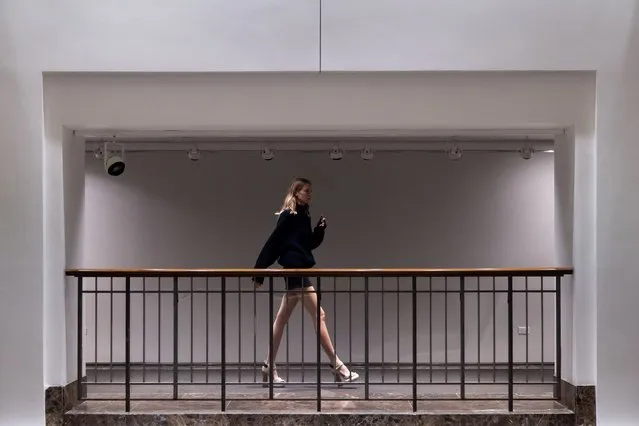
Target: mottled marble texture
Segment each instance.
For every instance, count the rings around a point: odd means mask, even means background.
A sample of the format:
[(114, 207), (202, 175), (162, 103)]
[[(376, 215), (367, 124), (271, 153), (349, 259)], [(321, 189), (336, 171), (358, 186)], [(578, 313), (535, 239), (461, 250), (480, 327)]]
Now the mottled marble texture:
[[(467, 397), (472, 398), (494, 398), (477, 401), (459, 400), (459, 393), (430, 393), (431, 387), (418, 387), (418, 397), (429, 400), (418, 401), (417, 414), (412, 411), (411, 393), (401, 386), (371, 387), (370, 400), (364, 400), (363, 386), (330, 387), (322, 388), (322, 412), (318, 413), (315, 399), (317, 390), (314, 384), (303, 384), (274, 390), (274, 400), (256, 400), (268, 397), (268, 390), (251, 384), (227, 387), (225, 411), (221, 411), (219, 387), (211, 392), (192, 392), (197, 387), (186, 387), (189, 392), (179, 392), (180, 400), (174, 401), (170, 392), (166, 392), (166, 388), (140, 387), (132, 391), (134, 398), (157, 398), (153, 401), (131, 401), (131, 413), (124, 413), (124, 401), (84, 401), (64, 416), (64, 425), (165, 425), (169, 426), (204, 425), (251, 425), (370, 425), (377, 424), (437, 426), (441, 425), (492, 426), (508, 425), (533, 426), (575, 425), (575, 413), (552, 399), (552, 389), (541, 390), (534, 394), (526, 393), (516, 393), (515, 398), (540, 398), (536, 400), (515, 400), (513, 414), (507, 411), (506, 395), (483, 387), (467, 388)], [(107, 387), (102, 393), (89, 392), (88, 398), (122, 398), (121, 389)], [(380, 399), (396, 399), (384, 402)]]
[[(371, 400), (352, 399), (346, 394), (324, 394), (321, 407), (323, 412), (390, 413), (412, 413), (412, 402), (407, 394), (387, 393), (370, 393)], [(317, 412), (317, 404), (315, 400), (307, 398), (299, 400), (305, 394), (301, 391), (275, 394), (273, 400), (259, 400), (254, 393), (235, 394), (225, 402), (225, 411), (251, 413), (275, 412), (304, 414)], [(131, 413), (155, 413), (172, 414), (195, 413), (219, 413), (221, 409), (221, 401), (207, 394), (190, 393), (179, 394), (180, 400), (172, 400), (170, 394), (155, 394), (156, 400), (131, 401)], [(417, 409), (421, 412), (440, 414), (453, 414), (492, 413), (507, 412), (506, 395), (494, 394), (484, 396), (493, 398), (497, 400), (460, 400), (454, 395), (438, 395), (441, 399), (447, 396), (448, 400), (434, 399), (418, 401)], [(572, 412), (557, 401), (539, 399), (535, 400), (514, 400), (514, 410), (519, 413), (536, 414), (566, 414)], [(72, 409), (74, 413), (101, 414), (118, 414), (124, 411), (124, 401), (86, 401)]]
[(46, 424), (48, 426), (58, 426), (63, 424), (63, 417), (64, 413), (70, 410), (79, 403), (77, 381), (75, 381), (64, 386), (56, 386), (47, 388), (45, 392), (45, 402)]
[(49, 426), (58, 426), (62, 424), (62, 416), (68, 410), (65, 410), (64, 395), (64, 387), (60, 386), (58, 387), (50, 387), (45, 390), (45, 403), (46, 425)]
[(567, 407), (575, 412), (575, 426), (596, 426), (596, 407), (595, 386), (575, 386), (568, 382), (562, 381), (562, 391), (561, 402)]
[(596, 425), (596, 407), (595, 386), (577, 386), (575, 390), (575, 401), (574, 408), (577, 426), (592, 426)]
[(167, 425), (184, 426), (209, 424), (214, 425), (256, 424), (263, 425), (365, 425), (381, 424), (437, 426), (441, 425), (494, 426), (506, 425), (533, 426), (574, 425), (574, 414), (562, 405), (552, 401), (516, 401), (514, 405), (515, 412), (508, 414), (506, 401), (419, 401), (417, 414), (412, 412), (412, 405), (406, 401), (322, 401), (322, 413), (317, 413), (315, 401), (293, 401), (287, 400), (265, 401), (229, 401), (224, 412), (220, 412), (220, 401), (135, 401), (131, 403), (131, 413), (123, 414), (124, 403), (117, 401), (89, 401), (81, 404), (65, 415), (65, 425)]
[(574, 426), (574, 416), (570, 414), (470, 414), (447, 415), (425, 414), (333, 414), (225, 414), (186, 414), (178, 415), (142, 414), (132, 415), (114, 414), (66, 415), (64, 425), (69, 426), (83, 425), (88, 426), (145, 426), (156, 425), (179, 426), (204, 425), (262, 425), (266, 426), (277, 425), (336, 425), (409, 425), (432, 426), (504, 426), (508, 425), (525, 426)]

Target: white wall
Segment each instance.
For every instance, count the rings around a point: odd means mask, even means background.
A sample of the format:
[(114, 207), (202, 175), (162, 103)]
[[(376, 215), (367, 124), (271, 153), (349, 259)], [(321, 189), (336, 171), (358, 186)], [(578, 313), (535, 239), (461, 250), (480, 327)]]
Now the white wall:
[(639, 351), (639, 339), (635, 330), (639, 315), (634, 301), (639, 300), (638, 273), (635, 265), (639, 244), (639, 223), (636, 212), (639, 207), (639, 197), (636, 187), (639, 175), (635, 162), (639, 152), (637, 137), (639, 133), (639, 124), (636, 119), (639, 102), (639, 9), (635, 7), (632, 17), (634, 24), (626, 39), (615, 48), (618, 61), (608, 70), (602, 73), (598, 81), (597, 138), (597, 278), (597, 382), (598, 417), (605, 419), (604, 424), (632, 424), (639, 415), (635, 396), (639, 391), (638, 371), (634, 354)]
[(533, 267), (555, 264), (554, 233), (554, 174), (552, 154), (539, 153), (528, 162), (515, 153), (466, 153), (461, 161), (450, 161), (444, 153), (378, 153), (372, 162), (362, 161), (357, 153), (348, 153), (342, 161), (331, 161), (326, 154), (280, 152), (274, 161), (265, 162), (257, 151), (205, 153), (205, 158), (197, 162), (190, 162), (184, 153), (149, 152), (126, 154), (126, 173), (117, 179), (106, 174), (102, 162), (87, 153), (87, 166), (82, 266), (92, 268), (176, 267), (181, 268), (252, 267), (259, 251), (277, 219), (274, 215), (293, 176), (307, 176), (314, 181), (313, 222), (322, 214), (326, 216), (330, 226), (325, 243), (317, 253), (317, 262), (325, 267), (477, 267)]
[[(0, 424), (43, 424), (44, 415), (43, 366), (44, 359), (43, 328), (43, 215), (44, 209), (43, 192), (42, 135), (40, 81), (33, 73), (31, 82), (27, 83), (15, 74), (15, 47), (6, 36), (8, 27), (0, 8), (0, 116), (1, 146), (11, 165), (0, 169), (0, 268), (2, 275), (0, 282), (0, 376)], [(35, 123), (29, 119), (33, 116), (37, 117)]]
[[(47, 166), (62, 160), (45, 149), (43, 162), (34, 161), (42, 152), (42, 70), (144, 71), (317, 70), (317, 1), (231, 2), (186, 1), (177, 6), (148, 1), (99, 4), (67, 0), (52, 3), (9, 0), (0, 5), (0, 88), (2, 92), (0, 127), (7, 166), (0, 173), (3, 182), (18, 182), (2, 190), (2, 257), (3, 283), (1, 323), (20, 322), (22, 330), (2, 328), (2, 377), (0, 423), (28, 424), (30, 419), (43, 423), (42, 383), (57, 383), (54, 372), (46, 379), (38, 361), (44, 348), (41, 340), (44, 310), (43, 285), (51, 289), (51, 296), (64, 291), (61, 275), (43, 277), (44, 263), (54, 261), (45, 254), (63, 250), (64, 242), (47, 238), (44, 224), (62, 207), (43, 198), (61, 198), (60, 186), (41, 192)], [(562, 69), (597, 70), (597, 152), (592, 137), (577, 150), (576, 184), (583, 189), (575, 194), (575, 204), (592, 212), (596, 200), (598, 231), (602, 242), (595, 255), (593, 216), (575, 223), (575, 237), (584, 249), (574, 257), (577, 273), (575, 319), (593, 318), (595, 283), (605, 281), (605, 291), (598, 292), (597, 305), (603, 311), (596, 314), (600, 347), (615, 348), (617, 354), (636, 354), (636, 341), (624, 338), (633, 334), (637, 310), (618, 311), (615, 297), (633, 301), (634, 277), (625, 267), (632, 264), (636, 201), (627, 195), (628, 175), (635, 167), (627, 150), (634, 149), (637, 120), (618, 120), (638, 108), (637, 86), (632, 77), (639, 54), (634, 45), (636, 23), (635, 2), (628, 0), (615, 1), (615, 8), (601, 1), (531, 1), (486, 0), (474, 5), (446, 0), (429, 1), (430, 9), (420, 10), (416, 0), (392, 11), (389, 1), (377, 0), (357, 9), (355, 3), (324, 1), (325, 11), (322, 49), (324, 69), (415, 70), (541, 70)], [(612, 379), (599, 383), (599, 424), (627, 424), (636, 417), (637, 406), (630, 400), (617, 397), (634, 394), (636, 378), (631, 372), (635, 361), (599, 351), (597, 372)], [(585, 328), (575, 335), (575, 341), (585, 343), (586, 349), (580, 351), (576, 372), (578, 377), (594, 376), (594, 330)], [(621, 244), (611, 244), (609, 226), (624, 230)], [(602, 191), (596, 199), (592, 181), (597, 166), (597, 188)], [(116, 122), (104, 114), (93, 123)], [(43, 252), (42, 240), (48, 241), (52, 248)], [(529, 121), (537, 122), (537, 114), (529, 113)], [(523, 104), (516, 106), (520, 112), (528, 108)], [(621, 200), (613, 195), (624, 190)], [(48, 337), (53, 346), (58, 339)]]
[[(555, 264), (553, 154), (539, 154), (526, 162), (517, 153), (467, 153), (461, 161), (451, 162), (444, 153), (379, 153), (372, 162), (362, 161), (356, 153), (332, 162), (326, 154), (281, 153), (271, 162), (262, 161), (259, 153), (223, 152), (207, 155), (195, 164), (187, 159), (185, 153), (134, 153), (127, 156), (127, 172), (116, 179), (105, 174), (102, 162), (88, 153), (82, 266), (87, 268), (251, 268), (277, 217), (273, 213), (278, 207), (291, 177), (302, 174), (314, 180), (313, 221), (323, 213), (330, 223), (325, 242), (316, 252), (319, 267), (535, 267)], [(554, 360), (553, 295), (545, 295), (543, 333), (539, 293), (529, 297), (530, 362), (541, 362), (540, 342), (543, 334), (546, 363)], [(335, 327), (332, 294), (326, 296), (329, 326), (337, 332), (338, 347), (348, 347), (346, 295), (337, 300), (338, 310)], [(480, 308), (482, 357), (485, 362), (492, 359), (492, 298), (484, 296)], [(97, 343), (101, 362), (108, 360), (110, 342), (110, 298), (100, 296), (99, 312), (100, 335)], [(477, 362), (477, 296), (468, 294), (468, 362)], [(242, 359), (252, 359), (252, 294), (244, 295)], [(386, 352), (395, 348), (397, 301), (394, 293), (385, 297), (386, 327), (394, 330), (385, 334)], [(228, 361), (235, 361), (237, 357), (237, 295), (230, 295)], [(427, 324), (430, 313), (423, 305), (420, 311), (420, 363), (429, 354)], [(381, 351), (378, 315), (372, 315), (371, 361), (378, 361)], [(402, 320), (400, 322), (401, 339), (411, 339), (410, 308), (401, 309), (401, 305), (411, 302), (402, 295), (400, 305)], [(459, 298), (449, 297), (450, 334), (459, 335)], [(149, 337), (157, 332), (156, 295), (150, 295), (146, 322)], [(196, 340), (202, 342), (204, 297), (195, 294)], [(172, 347), (169, 345), (173, 328), (170, 321), (163, 325), (163, 360), (172, 359)], [(94, 295), (87, 296), (88, 342), (94, 342)], [(189, 336), (189, 300), (181, 305), (180, 336)], [(444, 312), (437, 302), (432, 317), (437, 336), (443, 334)], [(507, 308), (505, 294), (498, 294), (498, 327), (502, 331)], [(497, 334), (498, 362), (506, 359), (507, 333)], [(361, 293), (353, 306), (356, 330), (363, 329)], [(259, 296), (260, 323), (269, 323), (266, 295)], [(524, 325), (525, 300), (517, 294), (516, 307), (518, 325)], [(459, 338), (450, 337), (449, 359), (459, 359)], [(259, 332), (258, 357), (268, 345), (268, 332)], [(124, 306), (122, 297), (116, 296), (114, 317), (122, 319)], [(379, 295), (372, 296), (370, 311), (379, 313), (382, 309)], [(121, 349), (124, 340), (121, 327), (115, 326), (115, 345)], [(444, 346), (435, 338), (434, 357), (443, 359)], [(363, 344), (354, 344), (353, 359), (363, 360)], [(300, 361), (299, 343), (292, 344), (290, 360)], [(314, 359), (313, 339), (307, 339), (306, 359)], [(133, 311), (137, 318), (142, 311), (141, 299), (135, 296)], [(204, 345), (195, 345), (195, 359), (204, 360)], [(134, 324), (134, 341), (142, 341), (141, 324)], [(93, 343), (87, 343), (86, 360), (94, 360)], [(182, 359), (189, 359), (189, 342), (182, 344)], [(525, 360), (525, 346), (517, 345), (517, 359)], [(292, 321), (292, 335), (299, 336), (299, 320)], [(149, 356), (156, 357), (155, 343), (147, 343)], [(387, 289), (396, 289), (395, 279), (384, 281)], [(165, 297), (165, 312), (171, 312), (171, 297)], [(324, 280), (324, 290), (331, 291), (333, 280)], [(141, 359), (141, 346), (134, 348), (134, 359)], [(477, 287), (476, 279), (468, 280), (468, 291)], [(539, 278), (530, 279), (531, 288), (539, 288)], [(212, 306), (218, 306), (219, 296), (210, 297)], [(386, 361), (397, 356), (394, 350), (386, 355)], [(491, 280), (482, 281), (482, 288), (488, 288)], [(100, 289), (109, 288), (107, 281), (101, 282)], [(217, 327), (210, 342), (217, 342)], [(116, 350), (117, 359), (122, 360), (122, 350)], [(247, 279), (241, 288), (251, 290)], [(404, 360), (411, 358), (409, 352), (403, 351)], [(116, 288), (121, 288), (122, 280), (116, 280)], [(135, 288), (141, 288), (141, 280), (134, 283)], [(310, 320), (306, 327), (313, 336)], [(555, 286), (548, 279), (546, 289)], [(420, 303), (426, 303), (426, 296), (420, 296)], [(196, 281), (196, 289), (205, 283)]]
[[(593, 37), (594, 33), (606, 28), (608, 10), (601, 4), (576, 0), (516, 2), (493, 0), (470, 2), (463, 0), (437, 1), (403, 0), (400, 8), (394, 0), (376, 0), (372, 3), (366, 0), (323, 0), (322, 66), (331, 70), (357, 70), (368, 71), (391, 70), (554, 70), (597, 69), (601, 55), (608, 47), (606, 37)], [(383, 28), (392, 28), (396, 31), (379, 31)], [(622, 5), (617, 5), (621, 17)]]
[[(72, 123), (76, 126), (164, 128), (322, 129), (437, 128), (541, 128), (574, 125), (574, 139), (583, 152), (587, 152), (593, 141), (594, 78), (589, 73), (501, 73), (497, 74), (475, 73), (408, 73), (399, 75), (377, 74), (270, 75), (266, 74), (236, 75), (122, 75), (118, 77), (94, 75), (50, 75), (45, 79), (46, 137), (56, 142), (59, 128), (65, 123)], [(567, 380), (590, 382), (594, 373), (587, 370), (588, 352), (575, 352), (573, 360), (569, 351), (564, 351), (564, 373)], [(585, 272), (575, 278), (580, 282), (575, 288), (578, 293), (587, 292), (593, 277)], [(574, 321), (582, 321), (581, 316), (591, 317), (588, 305), (584, 304), (574, 308)], [(576, 194), (575, 203), (583, 203), (589, 199), (587, 190)], [(564, 335), (569, 338), (572, 318), (564, 318)], [(574, 262), (587, 268), (593, 265), (585, 257)], [(74, 372), (60, 373), (62, 381), (74, 378)], [(60, 198), (52, 198), (51, 203), (58, 203), (57, 209), (63, 209)], [(182, 104), (191, 106), (188, 110), (174, 107)], [(64, 207), (71, 210), (82, 208), (76, 205)], [(586, 227), (587, 221), (574, 225)], [(58, 284), (63, 289), (64, 283), (61, 277)], [(566, 339), (565, 344), (572, 347), (571, 341)], [(84, 107), (90, 101), (92, 108)], [(581, 246), (587, 251), (588, 243)]]

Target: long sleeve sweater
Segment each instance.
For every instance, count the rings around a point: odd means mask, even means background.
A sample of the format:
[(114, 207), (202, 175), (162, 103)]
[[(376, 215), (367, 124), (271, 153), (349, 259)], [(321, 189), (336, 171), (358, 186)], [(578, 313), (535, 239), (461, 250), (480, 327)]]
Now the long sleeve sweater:
[[(254, 267), (256, 269), (268, 269), (276, 260), (283, 268), (298, 268), (303, 269), (312, 267), (316, 264), (312, 251), (320, 246), (324, 238), (326, 228), (318, 225), (312, 228), (310, 214), (307, 206), (298, 206), (296, 214), (287, 209), (280, 213), (277, 224), (261, 250)], [(263, 283), (264, 277), (255, 277), (256, 282)]]

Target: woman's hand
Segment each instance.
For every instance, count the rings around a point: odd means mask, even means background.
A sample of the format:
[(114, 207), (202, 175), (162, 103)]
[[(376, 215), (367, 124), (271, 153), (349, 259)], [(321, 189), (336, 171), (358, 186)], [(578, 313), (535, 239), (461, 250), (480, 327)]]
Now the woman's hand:
[(320, 218), (317, 224), (317, 227), (322, 228), (326, 228), (327, 224), (326, 222), (326, 218), (324, 216), (320, 216)]

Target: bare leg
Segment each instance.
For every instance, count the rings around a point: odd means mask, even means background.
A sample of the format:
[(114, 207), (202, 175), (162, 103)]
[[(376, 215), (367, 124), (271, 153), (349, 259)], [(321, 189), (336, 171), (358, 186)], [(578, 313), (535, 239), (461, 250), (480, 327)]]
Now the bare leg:
[[(291, 291), (282, 297), (282, 301), (280, 307), (273, 324), (273, 340), (272, 344), (273, 352), (273, 360), (275, 360), (283, 334), (285, 327), (301, 296), (300, 291)], [(267, 349), (266, 365), (267, 363), (268, 365), (270, 354)]]
[(331, 339), (326, 326), (325, 315), (324, 311), (318, 304), (317, 294), (315, 292), (314, 287), (311, 286), (306, 288), (303, 299), (303, 304), (313, 320), (317, 331), (317, 309), (320, 309), (320, 313), (319, 317), (320, 321), (319, 328), (321, 346), (329, 359), (333, 368), (339, 367), (339, 371), (345, 376), (349, 376), (351, 374), (346, 366), (344, 365), (335, 352)]

